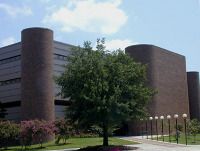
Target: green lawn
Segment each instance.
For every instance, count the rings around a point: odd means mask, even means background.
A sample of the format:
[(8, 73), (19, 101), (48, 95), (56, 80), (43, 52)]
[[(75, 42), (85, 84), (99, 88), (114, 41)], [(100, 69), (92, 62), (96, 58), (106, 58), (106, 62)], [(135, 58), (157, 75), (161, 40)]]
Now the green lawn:
[[(194, 142), (194, 137), (191, 135), (187, 136), (187, 139), (188, 145), (200, 145), (200, 134), (197, 134), (196, 138), (196, 142)], [(180, 144), (186, 144), (185, 134), (181, 134), (179, 139), (178, 142)], [(175, 136), (171, 136), (171, 141), (172, 143), (176, 143), (176, 141)], [(165, 136), (164, 139), (165, 142), (169, 142), (169, 136)], [(159, 141), (162, 141), (163, 140), (162, 137), (159, 137)], [(152, 139), (156, 140), (156, 136), (155, 138)]]
[[(67, 144), (57, 145), (53, 142), (51, 142), (43, 144), (43, 146), (46, 148), (40, 149), (39, 148), (40, 145), (32, 145), (29, 149), (34, 151), (35, 150), (39, 151), (42, 150), (56, 150), (60, 149), (75, 148), (81, 148), (89, 146), (102, 145), (103, 139), (101, 138), (95, 137), (97, 138), (72, 138), (68, 139), (68, 140)], [(128, 141), (117, 138), (109, 138), (109, 145), (124, 145), (137, 144), (134, 142)], [(17, 146), (15, 147), (11, 147), (7, 149), (10, 151), (21, 151), (21, 146)]]

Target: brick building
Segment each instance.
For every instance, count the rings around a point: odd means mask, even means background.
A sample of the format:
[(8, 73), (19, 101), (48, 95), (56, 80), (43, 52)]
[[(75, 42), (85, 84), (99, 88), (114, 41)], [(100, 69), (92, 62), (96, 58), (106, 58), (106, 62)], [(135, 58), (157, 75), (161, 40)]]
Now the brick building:
[[(7, 111), (6, 119), (19, 121), (21, 120), (39, 118), (37, 119), (53, 120), (58, 117), (64, 117), (64, 109), (68, 104), (68, 100), (59, 95), (60, 89), (54, 82), (53, 77), (59, 75), (63, 72), (66, 58), (70, 53), (72, 45), (59, 42), (53, 40), (53, 31), (43, 28), (27, 28), (22, 31), (21, 36), (21, 42), (0, 48), (0, 100)], [(125, 52), (135, 59), (137, 61), (148, 65), (147, 68), (147, 84), (151, 87), (157, 90), (157, 93), (148, 105), (148, 110), (151, 117), (165, 115), (163, 116), (178, 114), (180, 117), (183, 113), (187, 113), (189, 117), (200, 119), (199, 76), (198, 72), (186, 72), (186, 61), (184, 56), (169, 51), (152, 45), (135, 45), (126, 48)], [(129, 133), (134, 135), (138, 131), (135, 124), (129, 124)]]
[[(157, 91), (157, 92), (153, 98), (149, 103), (148, 107), (149, 115), (153, 117), (158, 116), (158, 117), (163, 116), (165, 117), (165, 125), (168, 125), (166, 119), (167, 115), (171, 115), (172, 119), (171, 121), (174, 125), (174, 117), (173, 119), (174, 114), (179, 114), (178, 122), (183, 124), (182, 114), (187, 113), (188, 117), (197, 118), (200, 120), (199, 115), (200, 108), (199, 107), (199, 80), (198, 82), (199, 77), (197, 72), (186, 72), (186, 62), (185, 57), (181, 55), (156, 46), (150, 45), (133, 45), (135, 46), (130, 46), (125, 49), (125, 52), (135, 59), (135, 61), (140, 62), (147, 65), (147, 84), (151, 87)], [(131, 127), (131, 134), (136, 134), (140, 131), (137, 129), (141, 128), (141, 125), (137, 123), (131, 123), (129, 127)], [(165, 131), (168, 132), (168, 128), (169, 127), (165, 126)], [(148, 129), (150, 129), (150, 122), (148, 122)], [(155, 124), (154, 125), (153, 129), (155, 132)], [(161, 126), (161, 122), (159, 122), (159, 127)]]
[(22, 31), (21, 42), (0, 48), (0, 100), (7, 111), (6, 119), (19, 121), (23, 119), (31, 119), (35, 118), (48, 120), (52, 120), (56, 117), (64, 117), (64, 109), (67, 104), (68, 106), (68, 101), (64, 99), (59, 95), (60, 89), (53, 81), (53, 77), (61, 74), (64, 70), (63, 66), (66, 62), (66, 57), (69, 53), (72, 45), (66, 44), (59, 42), (53, 40), (53, 31), (48, 29), (38, 28), (29, 28)]

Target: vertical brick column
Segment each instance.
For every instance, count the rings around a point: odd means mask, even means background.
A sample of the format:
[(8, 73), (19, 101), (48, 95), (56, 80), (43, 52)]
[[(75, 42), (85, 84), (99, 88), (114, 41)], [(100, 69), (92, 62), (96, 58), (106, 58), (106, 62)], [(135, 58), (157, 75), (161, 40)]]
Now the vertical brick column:
[(23, 30), (21, 40), (22, 46), (21, 59), (22, 57), (21, 64), (21, 98), (22, 116), (22, 120), (37, 119), (42, 119), (48, 121), (53, 121), (55, 114), (54, 110), (53, 89), (53, 35), (53, 31), (43, 28), (29, 28)]
[(191, 119), (197, 118), (196, 119), (200, 120), (200, 95), (199, 90), (200, 92), (199, 85), (199, 72), (187, 72), (187, 77), (188, 87), (189, 101), (190, 109), (190, 113)]
[[(174, 114), (179, 114), (178, 123), (183, 125), (183, 121), (182, 114), (184, 113), (188, 114), (188, 118), (190, 118), (189, 111), (188, 87), (187, 83), (186, 62), (185, 57), (181, 55), (167, 50), (153, 45), (134, 45), (126, 48), (125, 52), (129, 55), (136, 61), (147, 65), (147, 85), (157, 91), (157, 92), (149, 103), (147, 107), (150, 116), (154, 117), (157, 116), (165, 116), (164, 125), (164, 133), (168, 135), (168, 130), (166, 116), (169, 115), (174, 116)], [(134, 135), (138, 131), (135, 127), (134, 122), (130, 127)], [(176, 120), (173, 117), (171, 120), (172, 128)], [(153, 134), (155, 134), (155, 119), (153, 122)], [(158, 127), (161, 127), (161, 120), (158, 121)], [(160, 135), (160, 130), (159, 133)]]

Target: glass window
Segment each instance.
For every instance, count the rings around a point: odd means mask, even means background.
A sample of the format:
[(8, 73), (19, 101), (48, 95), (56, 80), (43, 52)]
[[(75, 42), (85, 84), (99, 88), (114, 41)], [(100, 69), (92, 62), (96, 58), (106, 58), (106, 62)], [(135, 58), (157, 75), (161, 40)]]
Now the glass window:
[(0, 86), (11, 84), (20, 83), (21, 79), (22, 78), (14, 78), (16, 79), (11, 79), (4, 81), (0, 81)]
[(16, 61), (21, 59), (21, 56), (19, 55), (17, 56), (16, 56), (4, 59), (0, 60), (0, 64), (5, 64), (11, 62)]

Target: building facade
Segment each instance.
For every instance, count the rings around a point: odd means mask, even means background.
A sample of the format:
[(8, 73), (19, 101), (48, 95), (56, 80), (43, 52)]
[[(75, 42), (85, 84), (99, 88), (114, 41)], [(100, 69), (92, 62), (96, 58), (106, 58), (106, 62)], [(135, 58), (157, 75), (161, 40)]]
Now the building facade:
[[(6, 119), (20, 121), (20, 120), (35, 119), (53, 120), (56, 118), (63, 117), (64, 115), (65, 106), (69, 105), (68, 100), (64, 98), (59, 94), (60, 88), (53, 80), (55, 76), (58, 76), (63, 73), (66, 62), (66, 58), (70, 53), (72, 45), (54, 41), (53, 36), (53, 30), (42, 28), (27, 28), (22, 31), (21, 36), (21, 42), (0, 48), (0, 100), (7, 111)], [(126, 48), (125, 52), (132, 57), (136, 61), (147, 65), (147, 85), (157, 91), (157, 92), (153, 98), (149, 103), (148, 107), (149, 115), (153, 117), (162, 115), (164, 116), (178, 114), (180, 116), (184, 113), (188, 114), (188, 117), (200, 119), (200, 107), (199, 84), (199, 76), (198, 72), (186, 72), (186, 61), (184, 56), (177, 54), (156, 46), (150, 45), (134, 45)], [(137, 133), (141, 127), (141, 124), (137, 125), (138, 123), (129, 123), (129, 134), (133, 134), (137, 135)], [(179, 122), (182, 122), (180, 117)]]
[(199, 91), (200, 93), (199, 84), (199, 73), (197, 72), (187, 72), (187, 77), (188, 87), (189, 103), (190, 113), (191, 119), (197, 118), (200, 122), (200, 95)]
[[(189, 105), (187, 79), (186, 66), (185, 57), (183, 56), (166, 50), (152, 45), (137, 45), (135, 46), (131, 46), (126, 48), (126, 52), (136, 60), (134, 61), (140, 62), (147, 65), (147, 79), (148, 85), (157, 91), (153, 98), (149, 103), (148, 110), (151, 116), (160, 116), (162, 115), (167, 116), (168, 114), (172, 115), (177, 114), (181, 115), (185, 113), (189, 115)], [(181, 104), (181, 109), (180, 107)]]
[(66, 63), (66, 56), (68, 56), (73, 45), (66, 44), (59, 42), (53, 40), (53, 31), (48, 29), (40, 28), (29, 28), (22, 31), (21, 42), (4, 47), (0, 48), (0, 101), (3, 105), (7, 112), (6, 119), (17, 121), (38, 118), (36, 119), (54, 120), (54, 118), (64, 117), (64, 108), (68, 105), (68, 101), (59, 95), (60, 89), (58, 85), (56, 85), (53, 79), (55, 76), (59, 76), (64, 70), (64, 66)]
[[(136, 45), (134, 46), (130, 46), (125, 49), (126, 53), (133, 57), (136, 61), (147, 65), (147, 85), (157, 91), (153, 98), (149, 103), (148, 107), (149, 115), (153, 117), (158, 116), (158, 117), (163, 116), (166, 118), (167, 115), (171, 115), (173, 120), (174, 114), (178, 114), (180, 118), (178, 119), (180, 124), (184, 121), (180, 116), (185, 113), (190, 117), (189, 107), (188, 88), (187, 78), (186, 65), (186, 61), (184, 56), (175, 53), (156, 46), (150, 45)], [(131, 128), (133, 134), (138, 133), (138, 128), (136, 128), (135, 124), (129, 124), (135, 127)], [(169, 128), (165, 126), (166, 130)], [(150, 128), (150, 124), (148, 124), (149, 128)], [(142, 127), (139, 124), (138, 127)], [(167, 120), (164, 121), (167, 122)], [(174, 122), (174, 120), (171, 121)], [(152, 129), (155, 130), (155, 128)]]

